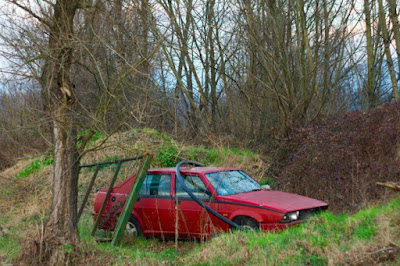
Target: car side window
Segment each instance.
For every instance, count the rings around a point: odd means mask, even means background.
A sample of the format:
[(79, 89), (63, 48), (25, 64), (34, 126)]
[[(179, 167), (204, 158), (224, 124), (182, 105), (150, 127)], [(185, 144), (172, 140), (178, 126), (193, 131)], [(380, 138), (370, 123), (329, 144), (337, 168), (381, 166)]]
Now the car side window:
[(152, 175), (147, 175), (147, 176), (143, 184), (139, 194), (141, 195), (152, 196), (170, 196), (171, 175), (151, 174)]
[[(199, 176), (182, 176), (184, 179), (185, 184), (190, 190), (194, 195), (201, 199), (209, 199), (210, 197), (210, 193), (203, 182)], [(175, 183), (176, 195), (181, 198), (187, 198), (191, 199), (190, 195), (185, 191), (176, 177)]]

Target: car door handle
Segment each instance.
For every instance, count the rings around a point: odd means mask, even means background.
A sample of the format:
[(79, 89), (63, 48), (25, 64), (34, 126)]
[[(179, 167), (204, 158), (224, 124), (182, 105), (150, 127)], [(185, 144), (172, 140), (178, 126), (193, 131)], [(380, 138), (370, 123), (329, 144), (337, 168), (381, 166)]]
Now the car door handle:
[(174, 204), (176, 205), (180, 205), (181, 201), (179, 199), (178, 201), (174, 200)]

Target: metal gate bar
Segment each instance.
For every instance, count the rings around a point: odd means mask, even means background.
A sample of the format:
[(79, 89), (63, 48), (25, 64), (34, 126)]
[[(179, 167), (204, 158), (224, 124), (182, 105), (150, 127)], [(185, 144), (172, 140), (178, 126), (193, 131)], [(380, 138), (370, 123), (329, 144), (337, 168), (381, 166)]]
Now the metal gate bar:
[(98, 215), (96, 219), (95, 224), (92, 230), (92, 235), (94, 235), (96, 231), (101, 219), (102, 219), (102, 215), (105, 209), (105, 207), (109, 199), (111, 192), (120, 170), (121, 166), (123, 162), (120, 161), (114, 174), (114, 176), (111, 182), (105, 198), (102, 205)]
[(119, 217), (118, 221), (111, 244), (113, 246), (118, 245), (122, 235), (131, 216), (132, 211), (136, 201), (137, 201), (141, 188), (145, 179), (152, 160), (152, 155), (145, 155), (145, 156), (138, 172), (134, 181), (125, 205)]
[(77, 218), (79, 223), (79, 221), (81, 216), (84, 208), (87, 202), (88, 198), (90, 194), (96, 178), (99, 171), (101, 165), (99, 164), (98, 164), (92, 177), (91, 181), (87, 190), (83, 201), (79, 210)]
[[(108, 201), (115, 182), (118, 176), (120, 170), (123, 163), (130, 161), (138, 160), (143, 158), (145, 156), (141, 155), (136, 157), (102, 162), (80, 165), (79, 170), (83, 168), (92, 167), (96, 166), (96, 168), (88, 188), (85, 194), (85, 196), (78, 213), (78, 221), (79, 221), (90, 194), (96, 178), (100, 169), (102, 165), (118, 164), (112, 180), (109, 187), (105, 198), (102, 205), (99, 213), (96, 219), (94, 227), (92, 231), (92, 235), (94, 235), (100, 223), (102, 215), (105, 209), (105, 207)], [(147, 173), (148, 168), (145, 172)]]

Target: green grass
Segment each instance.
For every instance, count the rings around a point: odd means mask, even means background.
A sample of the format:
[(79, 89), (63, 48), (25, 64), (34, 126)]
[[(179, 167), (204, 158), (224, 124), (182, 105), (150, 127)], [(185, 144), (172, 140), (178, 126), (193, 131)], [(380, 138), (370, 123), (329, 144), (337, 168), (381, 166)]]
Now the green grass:
[[(90, 145), (94, 143), (98, 140), (106, 136), (105, 135), (105, 134), (97, 131), (97, 132), (94, 133), (87, 144)], [(89, 132), (86, 128), (86, 130), (82, 130), (78, 133), (77, 138), (78, 139), (77, 144), (77, 145), (78, 150), (81, 146), (82, 144), (82, 140), (88, 133), (89, 135)]]
[[(83, 262), (89, 259), (92, 264), (112, 264), (116, 265), (137, 264), (158, 264), (163, 263), (170, 264), (223, 265), (246, 264), (281, 265), (315, 265), (336, 264), (349, 264), (385, 246), (400, 246), (400, 197), (391, 202), (362, 210), (353, 215), (343, 214), (337, 215), (327, 212), (321, 214), (311, 219), (307, 223), (279, 232), (236, 232), (232, 234), (224, 234), (205, 242), (179, 241), (177, 251), (173, 241), (164, 242), (158, 239), (141, 239), (133, 241), (125, 238), (119, 247), (112, 247), (109, 242), (95, 242), (99, 238), (112, 237), (110, 232), (98, 230), (95, 237), (90, 236), (93, 223), (91, 216), (83, 216), (78, 226), (81, 242), (78, 251), (79, 256), (78, 260)], [(40, 221), (44, 218), (36, 216), (24, 220), (19, 224), (0, 232), (0, 258), (3, 263), (13, 263), (19, 253), (23, 239), (19, 237), (20, 231)], [(75, 252), (74, 248), (66, 244), (63, 248), (66, 253)], [(0, 217), (0, 227), (4, 226), (9, 216)], [(389, 263), (396, 264), (400, 259), (396, 258)]]
[(51, 155), (44, 158), (42, 158), (42, 157), (35, 160), (31, 163), (24, 169), (15, 176), (18, 178), (25, 178), (30, 175), (36, 172), (39, 172), (41, 169), (45, 167), (53, 164), (53, 156)]
[(6, 263), (10, 263), (14, 262), (19, 255), (21, 247), (20, 239), (14, 236), (18, 234), (18, 230), (14, 229), (7, 232), (0, 231), (0, 262)]
[(33, 225), (35, 225), (39, 228), (37, 225), (42, 221), (42, 218), (36, 215), (34, 215), (28, 218), (21, 219), (20, 224), (13, 223), (10, 225), (9, 219), (12, 219), (12, 211), (18, 208), (18, 206), (13, 206), (10, 212), (6, 214), (0, 215), (0, 263), (13, 263), (19, 257), (20, 253), (24, 239), (22, 232), (26, 233), (26, 228), (33, 228)]
[(112, 260), (115, 264), (123, 265), (135, 262), (141, 264), (150, 264), (152, 263), (157, 264), (164, 261), (168, 261), (170, 262), (178, 260), (180, 256), (188, 254), (194, 247), (200, 245), (196, 242), (184, 241), (179, 241), (178, 245), (179, 245), (180, 252), (176, 251), (174, 242), (169, 241), (163, 242), (158, 239), (148, 239), (142, 238), (133, 241), (129, 239), (123, 238), (120, 246), (114, 247), (111, 246), (110, 242), (96, 242), (97, 239), (111, 238), (113, 233), (101, 230), (97, 230), (95, 238), (91, 236), (91, 232), (93, 225), (92, 217), (87, 216), (83, 216), (79, 224), (79, 231), (82, 243), (82, 249), (89, 251), (97, 256), (97, 262)]
[[(400, 198), (387, 204), (364, 209), (354, 215), (343, 214), (337, 215), (327, 212), (321, 214), (311, 219), (307, 223), (279, 232), (236, 232), (232, 234), (224, 234), (203, 243), (187, 241), (180, 241), (178, 251), (174, 247), (174, 242), (166, 242), (156, 239), (140, 239), (133, 242), (125, 239), (120, 247), (111, 247), (110, 243), (96, 242), (90, 234), (93, 223), (90, 216), (83, 217), (79, 225), (79, 230), (82, 242), (82, 248), (95, 254), (98, 263), (111, 261), (116, 264), (123, 265), (128, 263), (151, 264), (158, 264), (162, 263), (173, 264), (225, 265), (244, 264), (285, 265), (308, 265), (349, 264), (366, 255), (365, 250), (373, 251), (388, 245), (400, 245)], [(99, 230), (96, 237), (98, 238), (111, 237), (110, 233)]]

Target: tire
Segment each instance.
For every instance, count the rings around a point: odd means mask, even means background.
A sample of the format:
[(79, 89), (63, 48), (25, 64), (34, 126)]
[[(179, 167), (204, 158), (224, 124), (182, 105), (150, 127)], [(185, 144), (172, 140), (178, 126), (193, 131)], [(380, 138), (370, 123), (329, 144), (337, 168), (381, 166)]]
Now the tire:
[(233, 222), (234, 222), (241, 226), (246, 230), (253, 231), (260, 230), (260, 224), (255, 219), (248, 217), (241, 216), (233, 218)]
[(130, 236), (134, 237), (132, 238), (137, 238), (143, 236), (143, 233), (139, 223), (135, 217), (131, 216), (126, 226), (125, 231), (125, 235)]

